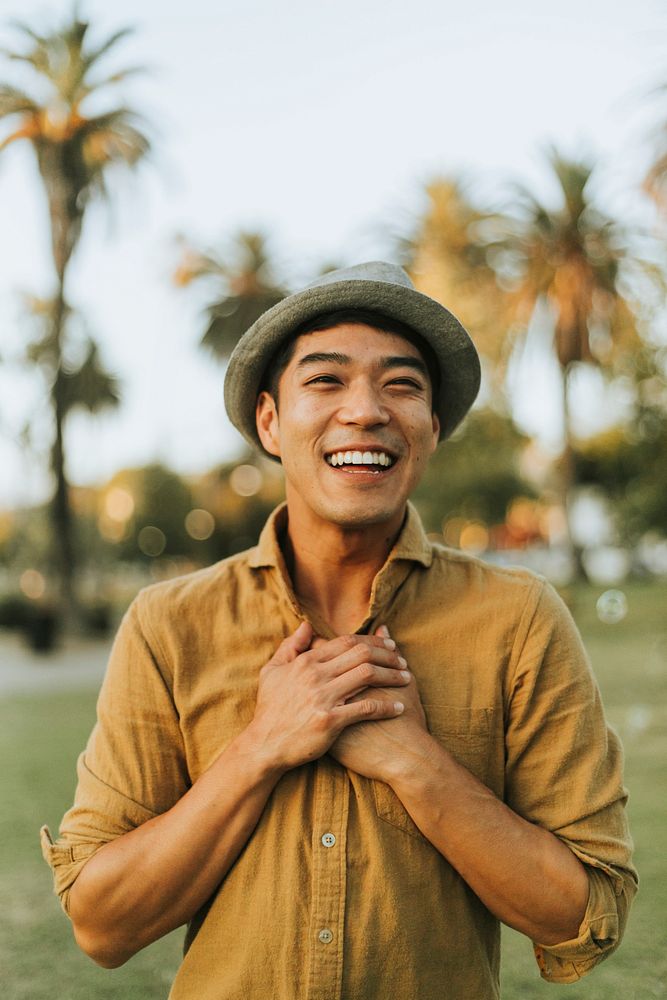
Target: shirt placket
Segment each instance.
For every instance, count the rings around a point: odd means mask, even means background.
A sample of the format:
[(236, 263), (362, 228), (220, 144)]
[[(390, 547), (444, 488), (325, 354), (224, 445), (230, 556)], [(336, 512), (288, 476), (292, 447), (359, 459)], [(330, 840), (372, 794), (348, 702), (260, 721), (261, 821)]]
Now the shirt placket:
[(349, 809), (349, 781), (344, 770), (325, 757), (318, 762), (315, 783), (315, 806), (312, 838), (313, 868), (309, 945), (308, 1000), (340, 1000), (343, 966), (343, 947), (347, 870), (346, 860), (347, 824)]

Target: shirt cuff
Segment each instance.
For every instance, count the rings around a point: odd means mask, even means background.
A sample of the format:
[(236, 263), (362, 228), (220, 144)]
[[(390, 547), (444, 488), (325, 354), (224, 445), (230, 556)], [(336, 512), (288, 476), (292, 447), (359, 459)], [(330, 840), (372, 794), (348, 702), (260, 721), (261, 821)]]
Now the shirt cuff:
[(82, 753), (78, 763), (79, 784), (77, 790), (76, 803), (63, 819), (58, 840), (54, 841), (48, 826), (43, 826), (40, 832), (42, 853), (53, 872), (55, 890), (65, 911), (69, 917), (69, 898), (70, 890), (81, 870), (93, 854), (107, 843), (137, 827), (154, 817), (155, 813), (105, 783), (89, 769)]
[(62, 840), (54, 842), (48, 826), (43, 826), (40, 831), (40, 836), (42, 855), (52, 869), (54, 880), (54, 889), (59, 897), (64, 910), (69, 917), (69, 891), (81, 870), (87, 861), (103, 844), (96, 842), (74, 843)]
[(589, 901), (577, 938), (553, 945), (533, 943), (534, 952), (541, 976), (547, 981), (557, 983), (571, 983), (580, 979), (615, 950), (621, 939), (630, 902), (636, 890), (636, 884), (629, 875), (597, 862), (594, 867), (589, 863), (585, 864), (589, 885)]

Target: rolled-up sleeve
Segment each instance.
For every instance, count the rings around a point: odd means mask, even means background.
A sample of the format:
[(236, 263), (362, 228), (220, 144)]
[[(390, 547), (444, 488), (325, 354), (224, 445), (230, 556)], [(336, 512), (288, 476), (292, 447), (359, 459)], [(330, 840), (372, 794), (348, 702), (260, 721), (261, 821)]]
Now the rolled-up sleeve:
[(69, 910), (69, 893), (80, 871), (92, 855), (105, 844), (169, 809), (188, 790), (189, 782), (178, 715), (171, 692), (172, 684), (167, 666), (148, 642), (142, 617), (141, 594), (126, 613), (114, 642), (97, 706), (97, 722), (77, 766), (77, 786), (73, 805), (62, 819), (58, 838), (54, 841), (47, 826), (41, 829), (42, 854), (53, 871), (55, 889), (67, 914)]
[(624, 930), (629, 908), (636, 891), (636, 880), (627, 872), (611, 872), (586, 865), (589, 882), (589, 899), (587, 909), (576, 939), (549, 946), (534, 943), (533, 948), (542, 978), (555, 983), (570, 983), (579, 979), (615, 950), (620, 942)]
[(632, 846), (625, 809), (627, 794), (623, 784), (623, 758), (619, 739), (606, 722), (599, 692), (577, 629), (565, 605), (548, 584), (540, 582), (524, 613), (523, 632), (517, 636), (514, 673), (506, 723), (506, 801), (517, 813), (557, 835), (583, 863), (589, 880), (589, 901), (577, 938), (554, 945), (533, 944), (541, 975), (549, 982), (570, 983), (579, 979), (615, 950), (622, 938), (629, 909), (637, 887), (637, 876), (632, 863)]

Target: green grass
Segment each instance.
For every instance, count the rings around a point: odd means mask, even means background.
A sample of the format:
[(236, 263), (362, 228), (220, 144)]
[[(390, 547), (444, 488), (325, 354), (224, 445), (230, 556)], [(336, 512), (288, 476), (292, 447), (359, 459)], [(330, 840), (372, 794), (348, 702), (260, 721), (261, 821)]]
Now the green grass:
[(0, 908), (4, 926), (0, 941), (0, 967), (3, 971), (2, 996), (10, 1000), (123, 1000), (148, 1000), (166, 997), (179, 962), (182, 933), (178, 931), (139, 954), (129, 964), (118, 970), (103, 970), (86, 958), (75, 946), (68, 921), (50, 887), (50, 874), (42, 859), (38, 839), (39, 827), (46, 822), (56, 834), (59, 822), (73, 795), (76, 757), (84, 744), (95, 717), (95, 695), (90, 692), (14, 697), (0, 701), (0, 758), (4, 763), (0, 780), (2, 811), (0, 818)]
[[(87, 691), (0, 699), (0, 844), (0, 887), (2, 996), (10, 1000), (165, 1000), (179, 959), (182, 934), (178, 931), (144, 951), (120, 970), (102, 971), (80, 953), (74, 945), (68, 923), (50, 889), (50, 877), (39, 851), (37, 830), (46, 821), (54, 830), (72, 797), (75, 761), (94, 719), (94, 694)], [(629, 606), (627, 618), (618, 625), (603, 625), (597, 618), (594, 606), (600, 591), (581, 587), (567, 597), (583, 632), (601, 686), (610, 719), (623, 738), (627, 759), (626, 778), (630, 793), (630, 813), (641, 885), (622, 948), (581, 982), (561, 989), (562, 995), (575, 1000), (643, 1000), (667, 996), (667, 618), (667, 587), (635, 584), (625, 588)], [(557, 995), (555, 987), (540, 980), (529, 942), (514, 932), (504, 930), (503, 989), (504, 1000), (532, 1000)]]
[[(640, 892), (636, 898), (622, 947), (581, 982), (562, 988), (563, 996), (576, 1000), (646, 1000), (667, 995), (667, 586), (635, 584), (623, 588), (628, 600), (628, 615), (618, 625), (604, 625), (598, 618), (594, 607), (602, 590), (583, 587), (566, 596), (583, 635), (598, 679), (609, 719), (622, 738), (626, 757), (626, 784), (630, 792), (629, 817), (636, 848), (635, 859), (640, 875)], [(503, 929), (503, 998), (533, 1000), (556, 995), (555, 987), (537, 978), (530, 944), (518, 933)]]

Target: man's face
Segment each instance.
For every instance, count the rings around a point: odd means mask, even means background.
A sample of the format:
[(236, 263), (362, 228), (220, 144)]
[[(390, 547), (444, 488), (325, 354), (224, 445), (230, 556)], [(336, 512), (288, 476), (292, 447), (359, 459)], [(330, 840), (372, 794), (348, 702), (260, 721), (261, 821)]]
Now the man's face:
[(258, 432), (266, 450), (282, 459), (290, 511), (308, 513), (312, 525), (318, 520), (352, 529), (377, 524), (400, 525), (407, 498), (423, 474), (427, 460), (437, 444), (439, 423), (431, 408), (431, 385), (426, 366), (418, 349), (399, 335), (382, 332), (363, 323), (345, 323), (329, 329), (305, 334), (297, 338), (293, 355), (279, 381), (279, 412), (271, 395), (262, 392), (257, 405)]

